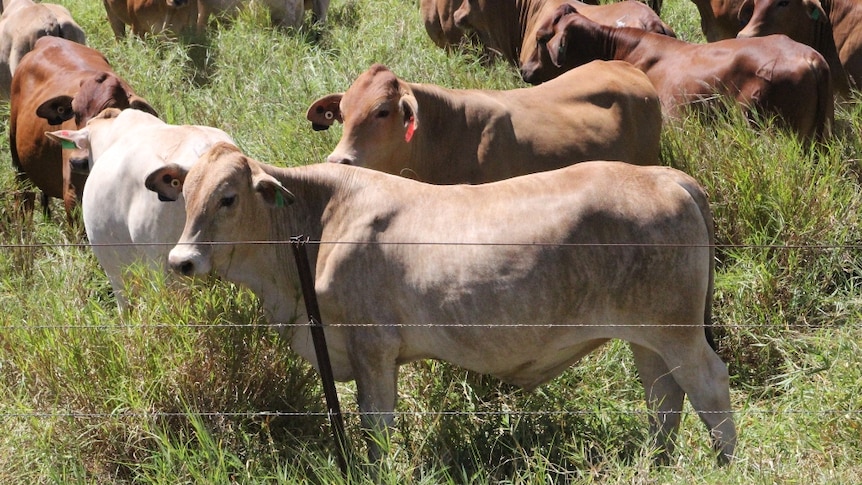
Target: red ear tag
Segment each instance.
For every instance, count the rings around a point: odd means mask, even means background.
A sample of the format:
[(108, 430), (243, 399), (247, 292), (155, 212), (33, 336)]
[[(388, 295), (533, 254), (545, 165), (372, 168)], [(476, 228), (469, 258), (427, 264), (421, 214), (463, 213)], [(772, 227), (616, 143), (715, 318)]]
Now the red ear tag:
[(409, 143), (411, 140), (414, 134), (415, 129), (414, 118), (415, 117), (411, 116), (408, 121), (408, 123), (405, 135), (405, 141)]

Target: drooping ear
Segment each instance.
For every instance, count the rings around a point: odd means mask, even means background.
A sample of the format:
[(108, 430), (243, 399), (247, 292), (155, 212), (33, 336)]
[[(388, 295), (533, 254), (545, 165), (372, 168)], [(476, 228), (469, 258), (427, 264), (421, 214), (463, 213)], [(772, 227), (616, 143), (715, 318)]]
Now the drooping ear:
[(182, 193), (183, 186), (188, 170), (182, 166), (172, 163), (161, 167), (155, 170), (148, 175), (145, 180), (145, 185), (147, 189), (157, 193), (160, 201), (176, 201)]
[(261, 196), (266, 204), (272, 207), (276, 207), (280, 208), (295, 202), (296, 197), (280, 183), (277, 179), (262, 171), (257, 171), (252, 177), (252, 183), (253, 187)]
[(343, 124), (343, 120), (340, 108), (340, 103), (344, 93), (337, 93), (325, 96), (315, 101), (307, 110), (306, 117), (312, 124), (312, 128), (316, 131), (326, 130), (336, 121)]
[(411, 94), (403, 94), (399, 101), (399, 105), (403, 114), (403, 118), (405, 130), (405, 141), (409, 143), (418, 127), (418, 103), (415, 97)]
[(46, 137), (59, 143), (63, 149), (89, 149), (90, 145), (89, 136), (89, 129), (86, 127), (80, 130), (60, 130), (52, 132), (45, 132)]
[(156, 117), (160, 117), (159, 116), (155, 109), (145, 100), (135, 95), (129, 97), (130, 108), (135, 109), (149, 113)]
[(72, 96), (62, 95), (50, 99), (42, 103), (36, 110), (36, 115), (47, 120), (49, 125), (59, 125), (68, 120), (74, 118), (74, 112), (72, 108)]

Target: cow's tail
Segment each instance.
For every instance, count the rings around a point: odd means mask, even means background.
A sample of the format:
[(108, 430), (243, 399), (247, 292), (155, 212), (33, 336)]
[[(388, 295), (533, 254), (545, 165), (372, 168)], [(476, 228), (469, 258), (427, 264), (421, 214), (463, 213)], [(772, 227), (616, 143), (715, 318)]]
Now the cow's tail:
[(714, 224), (711, 210), (709, 204), (708, 198), (704, 190), (695, 180), (687, 176), (678, 182), (690, 195), (697, 205), (702, 217), (708, 236), (708, 250), (709, 266), (708, 285), (705, 297), (704, 316), (703, 324), (706, 339), (711, 348), (716, 352), (717, 348), (713, 335), (712, 320), (712, 311), (714, 290), (715, 272), (715, 243)]

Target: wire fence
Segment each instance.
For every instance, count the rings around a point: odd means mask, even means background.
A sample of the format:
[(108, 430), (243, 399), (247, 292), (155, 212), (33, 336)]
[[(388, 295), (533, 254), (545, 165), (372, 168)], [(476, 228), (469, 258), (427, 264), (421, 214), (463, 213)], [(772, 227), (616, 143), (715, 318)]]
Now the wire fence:
[[(832, 244), (800, 245), (774, 244), (752, 245), (717, 244), (710, 245), (670, 244), (627, 244), (587, 243), (581, 244), (434, 242), (374, 242), (336, 241), (302, 241), (311, 245), (353, 245), (470, 246), (551, 246), (574, 247), (671, 247), (675, 248), (708, 247), (723, 250), (772, 250), (855, 251), (862, 250), (862, 244)], [(160, 418), (195, 416), (250, 419), (254, 418), (327, 417), (332, 413), (309, 411), (293, 412), (260, 410), (251, 412), (212, 411), (176, 412), (119, 410), (115, 412), (39, 411), (40, 410), (0, 412), (0, 418), (83, 419)], [(308, 327), (309, 323), (247, 323), (154, 322), (137, 324), (121, 323), (109, 324), (38, 324), (4, 325), (0, 327), (0, 332), (51, 330), (128, 331), (149, 328), (243, 328), (256, 327), (278, 329)], [(394, 411), (394, 416), (461, 416), (484, 417), (507, 416), (549, 416), (594, 415), (598, 410), (577, 409), (528, 411), (507, 409), (498, 411), (456, 410), (428, 411)], [(734, 414), (776, 415), (815, 415), (843, 419), (859, 419), (862, 415), (862, 406), (843, 409), (812, 409), (756, 408), (745, 406), (734, 410)], [(96, 244), (85, 243), (27, 243), (19, 244), (1, 243), (0, 249), (21, 250), (38, 250), (56, 248), (74, 248), (146, 246), (174, 247), (178, 243), (160, 243)], [(326, 327), (377, 327), (382, 326), (412, 328), (462, 327), (477, 328), (501, 328), (498, 324), (476, 323), (396, 323), (388, 324), (353, 322), (326, 322)], [(687, 324), (628, 324), (546, 323), (529, 322), (509, 324), (504, 327), (550, 328), (554, 327), (581, 328), (608, 327), (653, 328), (703, 326), (699, 323)], [(722, 323), (720, 327), (735, 329), (777, 328), (812, 328), (806, 323), (795, 324), (783, 322), (779, 324), (765, 323)], [(211, 245), (258, 245), (291, 244), (291, 241), (207, 242)], [(651, 415), (648, 409), (625, 409), (616, 408), (599, 410), (603, 413), (639, 415)], [(722, 411), (683, 409), (669, 414), (694, 414), (727, 413)], [(862, 322), (846, 322), (843, 327), (862, 328)], [(340, 414), (358, 416), (360, 411), (341, 411)], [(372, 415), (385, 413), (363, 412)]]

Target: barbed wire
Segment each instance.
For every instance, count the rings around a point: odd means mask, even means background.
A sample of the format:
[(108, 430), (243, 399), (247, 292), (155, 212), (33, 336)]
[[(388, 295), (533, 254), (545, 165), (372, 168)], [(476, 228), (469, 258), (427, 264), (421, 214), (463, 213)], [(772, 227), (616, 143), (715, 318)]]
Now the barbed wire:
[[(862, 250), (862, 243), (852, 244), (825, 243), (821, 244), (735, 244), (727, 243), (705, 244), (670, 243), (551, 243), (533, 242), (515, 242), (421, 241), (324, 241), (302, 240), (302, 244), (317, 245), (378, 245), (382, 246), (393, 245), (416, 246), (488, 246), (591, 247), (655, 247), (678, 248), (700, 248), (709, 247), (719, 249), (765, 249), (776, 250), (807, 249), (826, 250), (843, 249)], [(58, 248), (117, 247), (172, 247), (180, 245), (208, 245), (212, 246), (231, 245), (286, 245), (295, 244), (295, 241), (288, 240), (278, 241), (251, 240), (243, 241), (198, 242), (193, 243), (171, 242), (131, 242), (93, 243), (89, 242), (47, 243), (0, 243), (0, 249), (35, 249)]]
[[(81, 412), (35, 411), (33, 412), (0, 412), (0, 417), (9, 418), (63, 418), (86, 419), (127, 418), (171, 418), (195, 416), (204, 417), (252, 418), (307, 417), (328, 417), (331, 413), (323, 411), (264, 411), (234, 412), (212, 411), (160, 412), (129, 411), (100, 413), (96, 412)], [(340, 414), (347, 416), (359, 416), (363, 415), (374, 416), (385, 415), (422, 417), (461, 416), (495, 417), (516, 415), (521, 416), (578, 416), (602, 414), (637, 415), (649, 416), (655, 413), (647, 409), (605, 409), (591, 410), (582, 409), (578, 410), (549, 410), (527, 411), (516, 410), (482, 411), (453, 410), (441, 411), (395, 411), (391, 413), (379, 412), (342, 411)], [(797, 409), (743, 409), (730, 410), (733, 415), (745, 414), (826, 415), (841, 415), (848, 419), (862, 417), (862, 409), (850, 409), (846, 410), (836, 409), (807, 410)], [(692, 415), (699, 414), (727, 414), (729, 411), (684, 409), (675, 411), (661, 411), (666, 414)]]

